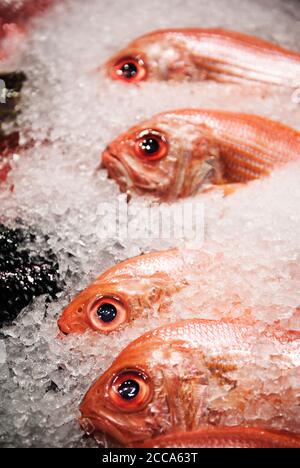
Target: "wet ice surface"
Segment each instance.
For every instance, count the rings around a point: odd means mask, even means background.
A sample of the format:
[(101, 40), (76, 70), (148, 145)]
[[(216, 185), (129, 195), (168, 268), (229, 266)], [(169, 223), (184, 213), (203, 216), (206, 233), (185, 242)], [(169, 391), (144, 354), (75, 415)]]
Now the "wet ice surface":
[[(0, 213), (13, 221), (18, 215), (29, 225), (39, 225), (42, 231), (49, 234), (49, 246), (57, 254), (62, 277), (67, 283), (66, 291), (53, 304), (47, 305), (42, 297), (26, 309), (15, 325), (2, 330), (0, 345), (0, 444), (6, 446), (86, 446), (94, 443), (84, 439), (76, 421), (79, 402), (92, 381), (100, 375), (124, 346), (149, 328), (170, 321), (170, 316), (142, 318), (124, 333), (98, 337), (92, 334), (58, 340), (56, 319), (69, 300), (105, 269), (118, 261), (145, 251), (173, 246), (176, 241), (125, 240), (112, 237), (107, 219), (101, 215), (100, 204), (121, 197), (115, 182), (107, 180), (105, 171), (97, 171), (100, 153), (111, 140), (134, 123), (149, 117), (154, 113), (177, 107), (207, 107), (257, 113), (279, 120), (300, 129), (299, 106), (293, 103), (290, 92), (283, 91), (225, 86), (209, 83), (196, 84), (146, 83), (136, 88), (110, 82), (96, 69), (111, 55), (140, 34), (160, 27), (227, 27), (258, 35), (299, 50), (300, 31), (299, 24), (300, 11), (297, 2), (265, 1), (216, 1), (208, 4), (203, 0), (153, 2), (92, 0), (85, 2), (75, 1), (61, 2), (43, 19), (34, 20), (35, 28), (29, 37), (22, 67), (28, 78), (23, 94), (22, 113), (19, 119), (24, 143), (32, 138), (36, 143), (35, 148), (14, 157), (14, 167), (7, 185), (14, 183), (15, 190), (12, 195), (5, 186), (0, 193)], [(300, 222), (298, 213), (300, 200), (299, 174), (300, 164), (296, 163), (275, 173), (270, 179), (256, 182), (224, 200), (219, 192), (201, 197), (205, 204), (205, 235), (204, 252), (212, 258), (209, 271), (190, 273), (191, 286), (179, 294), (173, 304), (172, 319), (193, 316), (196, 312), (207, 318), (216, 318), (225, 315), (238, 316), (249, 308), (254, 317), (269, 322), (276, 319), (289, 328), (300, 330), (299, 304), (300, 264), (299, 260)], [(262, 421), (278, 428), (285, 428), (284, 420), (278, 419), (274, 407), (248, 408), (244, 415), (247, 421), (253, 422), (258, 411)], [(295, 386), (297, 370), (280, 378)], [(233, 415), (229, 423), (243, 422), (240, 415)], [(107, 229), (107, 236), (99, 239), (99, 227)], [(295, 403), (292, 416), (299, 419), (299, 408)], [(140, 210), (149, 205), (146, 200), (139, 200)], [(267, 371), (272, 375), (279, 371), (275, 365)], [(256, 379), (262, 377), (258, 369)]]

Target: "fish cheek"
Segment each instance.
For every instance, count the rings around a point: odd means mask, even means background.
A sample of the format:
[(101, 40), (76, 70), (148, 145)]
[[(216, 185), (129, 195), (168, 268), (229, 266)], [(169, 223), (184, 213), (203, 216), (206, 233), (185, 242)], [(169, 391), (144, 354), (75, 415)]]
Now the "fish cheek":
[(141, 161), (135, 156), (128, 159), (128, 164), (131, 168), (131, 179), (133, 183), (133, 186), (136, 192), (141, 193), (147, 192), (153, 195), (163, 196), (168, 193), (175, 177), (175, 168), (173, 164), (166, 160), (150, 162)]
[(156, 189), (154, 194), (160, 196), (161, 200), (168, 199), (172, 191), (173, 187), (176, 183), (178, 170), (178, 166), (177, 159), (169, 155), (165, 160), (159, 161), (154, 169), (153, 178), (153, 186), (155, 185)]

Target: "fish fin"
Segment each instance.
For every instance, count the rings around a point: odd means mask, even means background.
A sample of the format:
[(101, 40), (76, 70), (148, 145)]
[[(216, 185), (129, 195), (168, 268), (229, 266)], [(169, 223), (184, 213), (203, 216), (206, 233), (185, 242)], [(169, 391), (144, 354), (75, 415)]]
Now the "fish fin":
[(201, 125), (200, 136), (193, 143), (192, 155), (185, 170), (185, 174), (188, 174), (188, 177), (184, 177), (184, 183), (181, 191), (184, 195), (202, 192), (207, 185), (218, 185), (225, 184), (226, 180), (224, 176), (225, 168), (223, 163), (222, 156), (218, 141), (205, 125)]
[[(185, 355), (184, 360), (174, 364), (173, 366), (164, 373), (164, 385), (170, 417), (170, 423), (173, 430), (189, 431), (199, 427), (201, 423), (201, 419), (204, 415), (206, 406), (205, 403), (207, 397), (208, 381), (209, 372), (205, 365), (204, 356), (198, 356), (196, 365), (188, 349), (184, 349)], [(186, 369), (187, 365), (190, 369), (190, 374), (186, 378)], [(173, 358), (176, 362), (176, 355)]]

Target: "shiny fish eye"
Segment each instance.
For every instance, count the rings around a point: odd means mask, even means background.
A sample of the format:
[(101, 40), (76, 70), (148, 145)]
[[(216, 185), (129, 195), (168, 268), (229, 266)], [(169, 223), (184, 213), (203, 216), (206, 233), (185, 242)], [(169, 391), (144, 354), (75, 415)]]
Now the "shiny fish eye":
[(138, 68), (136, 64), (132, 62), (127, 62), (119, 69), (122, 75), (125, 79), (130, 80), (135, 78), (138, 72)]
[(150, 156), (157, 153), (159, 150), (160, 146), (158, 141), (156, 138), (150, 137), (151, 138), (146, 138), (142, 141), (140, 143), (140, 148), (143, 152), (144, 153)]
[(117, 315), (117, 309), (113, 304), (109, 303), (102, 303), (97, 310), (97, 314), (98, 316), (103, 322), (108, 323), (113, 321)]
[(155, 161), (159, 160), (163, 158), (167, 155), (168, 151), (168, 144), (166, 138), (158, 132), (149, 130), (149, 131), (143, 133), (137, 140), (135, 146), (135, 152), (138, 157), (144, 160), (151, 161)]
[(137, 397), (138, 393), (139, 393), (140, 387), (138, 382), (134, 380), (125, 380), (118, 388), (118, 392), (123, 399), (126, 400), (130, 400), (136, 397)]
[(128, 82), (138, 82), (146, 78), (146, 70), (145, 65), (142, 59), (138, 59), (130, 57), (128, 57), (120, 60), (114, 65), (113, 70), (112, 77), (115, 79), (119, 79)]
[(135, 370), (126, 370), (117, 375), (114, 379), (109, 390), (109, 395), (112, 401), (118, 408), (128, 412), (142, 409), (149, 401), (152, 394), (149, 378), (143, 372)]
[(128, 317), (127, 308), (120, 299), (114, 297), (104, 296), (92, 300), (88, 303), (87, 308), (87, 316), (90, 322), (90, 325), (93, 330), (98, 331), (104, 333), (109, 333), (117, 329), (121, 325), (127, 321)]

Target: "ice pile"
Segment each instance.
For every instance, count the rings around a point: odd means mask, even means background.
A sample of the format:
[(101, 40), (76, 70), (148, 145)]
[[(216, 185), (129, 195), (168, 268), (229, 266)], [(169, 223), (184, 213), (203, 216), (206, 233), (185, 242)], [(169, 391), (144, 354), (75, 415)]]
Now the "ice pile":
[[(275, 319), (290, 328), (299, 329), (300, 275), (299, 163), (285, 168), (266, 180), (256, 182), (224, 200), (219, 192), (201, 197), (205, 207), (205, 242), (198, 244), (211, 261), (209, 270), (190, 271), (191, 286), (179, 294), (172, 306), (172, 314), (139, 319), (125, 333), (99, 337), (92, 334), (58, 340), (56, 319), (69, 300), (105, 269), (119, 261), (145, 251), (182, 245), (182, 241), (115, 238), (108, 216), (103, 215), (102, 203), (122, 199), (115, 182), (107, 180), (105, 171), (98, 170), (101, 152), (110, 141), (129, 126), (158, 112), (177, 107), (206, 107), (258, 113), (300, 128), (299, 109), (288, 92), (248, 89), (209, 83), (195, 84), (146, 83), (135, 88), (107, 81), (99, 67), (111, 54), (140, 34), (153, 29), (165, 27), (200, 27), (221, 26), (259, 35), (295, 49), (299, 46), (299, 6), (296, 1), (258, 0), (245, 2), (221, 0), (208, 3), (204, 0), (147, 1), (135, 0), (87, 1), (73, 0), (58, 3), (46, 16), (35, 20), (35, 26), (27, 41), (23, 70), (27, 76), (19, 119), (22, 142), (34, 140), (34, 147), (15, 156), (8, 185), (0, 191), (0, 215), (9, 219), (12, 226), (18, 216), (28, 225), (36, 225), (49, 236), (49, 247), (58, 257), (61, 276), (67, 284), (66, 290), (50, 305), (41, 297), (23, 313), (14, 326), (3, 329), (0, 344), (0, 443), (5, 446), (84, 446), (94, 443), (84, 439), (76, 421), (78, 405), (89, 385), (107, 367), (123, 347), (146, 330), (176, 318), (185, 318), (201, 312), (201, 316), (213, 318), (228, 314), (235, 317), (249, 309), (253, 317), (269, 322)], [(259, 408), (261, 421), (285, 428), (285, 419), (277, 421), (274, 408)], [(142, 199), (136, 202), (140, 213), (149, 206), (149, 202)], [(247, 408), (247, 420), (255, 419), (257, 408)], [(231, 415), (231, 423), (239, 422), (240, 415)], [(274, 376), (278, 370), (275, 366), (267, 371)], [(12, 194), (7, 187), (13, 183), (15, 188)], [(257, 369), (256, 378), (261, 381), (262, 376)], [(295, 382), (296, 376), (291, 374), (289, 382)], [(299, 406), (292, 409), (295, 419)], [(282, 379), (280, 375), (276, 381), (278, 387)]]

